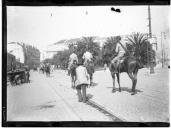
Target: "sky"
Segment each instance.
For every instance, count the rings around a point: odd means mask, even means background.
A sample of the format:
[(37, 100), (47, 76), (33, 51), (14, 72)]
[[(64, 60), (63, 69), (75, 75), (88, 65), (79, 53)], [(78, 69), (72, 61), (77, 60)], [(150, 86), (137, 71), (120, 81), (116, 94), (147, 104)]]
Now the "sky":
[[(47, 45), (54, 43), (60, 40), (65, 39), (76, 38), (84, 36), (98, 36), (102, 37), (120, 35), (130, 34), (134, 32), (148, 33), (148, 6), (75, 6), (77, 7), (72, 6), (68, 7), (62, 6), (31, 7), (23, 6), (7, 6), (7, 42), (22, 42), (33, 45), (41, 50), (45, 50), (47, 47)], [(160, 32), (169, 32), (169, 14), (170, 10), (169, 6), (151, 6), (152, 29), (152, 33), (158, 37), (160, 37)], [(119, 8), (121, 11), (121, 13), (112, 12), (110, 7)]]

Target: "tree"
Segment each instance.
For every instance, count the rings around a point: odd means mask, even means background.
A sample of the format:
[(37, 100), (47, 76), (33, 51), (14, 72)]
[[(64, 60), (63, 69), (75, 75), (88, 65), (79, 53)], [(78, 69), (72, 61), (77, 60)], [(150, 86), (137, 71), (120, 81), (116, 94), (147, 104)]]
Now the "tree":
[(76, 49), (76, 53), (78, 56), (79, 61), (83, 61), (82, 58), (83, 55), (85, 51), (89, 50), (93, 55), (94, 59), (96, 59), (97, 58), (99, 54), (100, 48), (99, 44), (96, 42), (94, 42), (94, 37), (83, 37), (81, 41), (78, 41), (76, 45), (77, 45)]
[(145, 65), (149, 63), (147, 62), (152, 62), (155, 58), (155, 52), (156, 51), (152, 50), (152, 47), (149, 41), (148, 40), (147, 36), (145, 34), (135, 33), (135, 34), (128, 36), (126, 40), (126, 47), (129, 52), (134, 53), (134, 56), (138, 57), (137, 58), (141, 57), (141, 62)]
[(105, 63), (109, 64), (112, 58), (112, 57), (115, 53), (115, 52), (117, 41), (115, 37), (111, 37), (107, 38), (107, 39), (102, 48), (102, 57), (103, 63)]
[(87, 44), (86, 45), (86, 50), (90, 50), (90, 51), (93, 55), (94, 56), (98, 56), (98, 52), (100, 51), (100, 47), (98, 43), (94, 41), (96, 39), (93, 37), (83, 37), (83, 43)]

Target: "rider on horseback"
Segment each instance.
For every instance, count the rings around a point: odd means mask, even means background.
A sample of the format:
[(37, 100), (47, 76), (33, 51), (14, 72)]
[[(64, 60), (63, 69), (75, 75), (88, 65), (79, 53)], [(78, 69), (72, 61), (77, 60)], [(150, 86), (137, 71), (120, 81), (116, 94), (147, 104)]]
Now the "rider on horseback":
[(68, 75), (70, 75), (70, 70), (71, 66), (74, 62), (74, 60), (77, 64), (78, 62), (78, 58), (75, 52), (76, 52), (76, 49), (74, 49), (72, 54), (71, 54), (69, 58), (68, 71)]
[(121, 41), (121, 37), (119, 36), (116, 37), (117, 42), (115, 52), (116, 52), (116, 56), (112, 61), (113, 64), (114, 62), (114, 72), (117, 73), (118, 73), (118, 70), (117, 70), (121, 60), (123, 57), (125, 53), (124, 47), (123, 46), (120, 41)]
[(84, 61), (84, 65), (88, 64), (87, 63), (92, 61), (93, 57), (92, 52), (91, 54), (89, 50), (87, 50), (83, 55), (83, 57), (82, 57)]

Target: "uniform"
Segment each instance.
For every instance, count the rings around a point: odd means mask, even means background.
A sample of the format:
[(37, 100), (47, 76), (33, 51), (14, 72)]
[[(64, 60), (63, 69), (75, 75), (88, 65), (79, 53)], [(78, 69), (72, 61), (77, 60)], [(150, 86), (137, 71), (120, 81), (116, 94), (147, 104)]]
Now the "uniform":
[[(90, 85), (89, 76), (89, 75), (87, 71), (86, 67), (82, 66), (78, 66), (76, 69), (76, 82), (75, 82), (78, 95), (79, 102), (81, 102), (83, 99), (83, 102), (86, 102), (86, 87), (89, 83)], [(81, 91), (82, 89), (82, 93), (81, 95)]]
[(121, 45), (120, 43), (117, 43), (115, 51), (117, 54), (117, 56), (112, 60), (112, 64), (113, 62), (115, 67), (115, 72), (118, 72), (117, 69), (118, 66), (122, 57), (124, 56), (125, 52), (125, 51)]
[(90, 52), (86, 51), (83, 55), (83, 57), (82, 57), (84, 60), (84, 64), (88, 62), (86, 61), (91, 61), (93, 58), (92, 54)]
[(125, 52), (125, 51), (122, 46), (118, 43), (117, 43), (116, 47), (115, 52), (119, 54), (111, 61), (113, 62), (117, 62), (115, 61), (119, 60), (124, 56)]

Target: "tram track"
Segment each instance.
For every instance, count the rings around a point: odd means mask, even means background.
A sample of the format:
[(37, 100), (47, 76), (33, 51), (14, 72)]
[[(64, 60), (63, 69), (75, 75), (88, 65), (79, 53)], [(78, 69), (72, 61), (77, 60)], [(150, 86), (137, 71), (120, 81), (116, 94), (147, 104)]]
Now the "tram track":
[[(119, 122), (127, 121), (125, 119), (121, 118), (119, 118), (112, 113), (112, 112), (108, 110), (104, 107), (93, 101), (89, 99), (86, 103), (88, 105), (93, 108), (94, 108), (100, 112), (104, 114), (104, 116), (108, 117), (110, 121)], [(72, 109), (72, 105), (71, 107), (64, 98), (57, 92), (56, 88), (52, 85), (53, 83), (48, 81), (48, 83), (51, 87), (54, 91), (55, 89), (55, 93), (59, 96), (61, 97), (61, 98), (69, 108), (71, 108), (73, 112), (83, 121), (79, 116), (74, 109)], [(71, 88), (65, 86), (67, 89), (71, 91)], [(61, 83), (57, 82), (55, 82), (59, 84)]]
[(66, 105), (69, 109), (70, 108), (73, 113), (82, 121), (84, 120), (76, 113), (76, 112), (72, 107), (71, 105), (70, 107), (70, 103), (69, 105), (66, 100), (61, 96), (53, 85), (48, 81), (46, 81), (50, 86), (55, 93), (55, 94), (59, 96)]
[[(161, 106), (165, 106), (169, 105), (164, 101), (166, 100), (163, 100), (163, 97), (158, 97), (159, 96), (164, 93), (166, 92), (158, 90), (151, 89), (141, 88), (137, 88), (144, 91), (142, 93), (141, 92), (139, 96), (137, 93), (136, 97), (139, 97), (141, 99), (146, 99), (151, 101), (155, 103), (155, 104), (157, 103), (161, 103), (160, 106), (161, 108)], [(119, 117), (118, 120), (125, 121), (125, 120), (114, 114), (105, 107), (102, 106), (98, 104), (92, 100), (90, 100), (85, 104), (89, 104), (88, 105), (95, 108), (101, 112), (105, 114), (104, 115), (109, 117), (111, 121), (116, 121), (117, 119), (115, 118)], [(51, 84), (51, 86), (54, 86), (54, 83), (57, 83), (61, 85), (66, 89), (71, 91), (71, 86), (68, 86), (68, 85), (65, 80), (64, 83), (62, 83), (58, 80), (60, 79), (54, 79), (53, 81), (49, 81)], [(155, 97), (156, 95), (157, 97)], [(157, 105), (156, 107), (158, 107)]]

